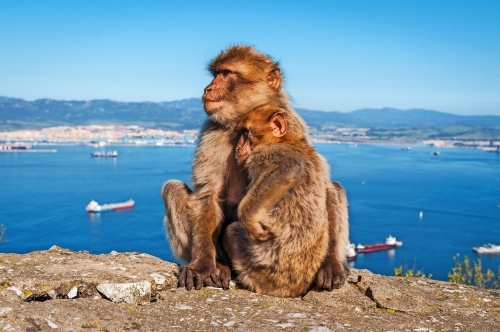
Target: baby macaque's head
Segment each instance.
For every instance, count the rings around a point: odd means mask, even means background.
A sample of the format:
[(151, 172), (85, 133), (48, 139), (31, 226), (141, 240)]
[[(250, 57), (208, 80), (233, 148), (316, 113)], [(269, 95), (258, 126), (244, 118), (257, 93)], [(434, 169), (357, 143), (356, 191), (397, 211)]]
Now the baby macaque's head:
[(238, 126), (240, 134), (240, 137), (236, 147), (236, 158), (239, 164), (241, 164), (245, 162), (255, 147), (264, 144), (273, 144), (280, 143), (285, 140), (285, 136), (288, 131), (288, 123), (284, 112), (270, 106), (261, 106), (247, 113), (240, 121)]

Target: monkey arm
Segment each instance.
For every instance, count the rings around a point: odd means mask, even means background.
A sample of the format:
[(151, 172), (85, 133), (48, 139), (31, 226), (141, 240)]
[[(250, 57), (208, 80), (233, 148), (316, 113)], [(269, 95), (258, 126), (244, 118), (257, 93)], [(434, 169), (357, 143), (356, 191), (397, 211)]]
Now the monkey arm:
[(216, 243), (220, 232), (223, 219), (223, 213), (220, 203), (221, 196), (224, 186), (228, 159), (233, 157), (233, 144), (230, 139), (229, 134), (225, 129), (209, 120), (205, 125), (196, 150), (192, 171), (192, 179), (194, 190), (188, 201), (188, 219), (191, 224), (191, 261), (179, 279), (179, 285), (188, 289), (195, 288), (200, 289), (203, 285), (205, 279), (210, 278), (217, 285), (222, 278), (222, 287), (227, 288), (230, 280), (220, 273), (221, 269), (216, 266)]
[[(288, 156), (285, 160), (281, 160), (277, 167), (272, 168), (269, 172), (263, 172), (251, 186), (247, 193), (240, 203), (238, 210), (238, 216), (241, 223), (248, 233), (251, 238), (263, 241), (269, 238), (269, 232), (268, 228), (270, 227), (272, 232), (273, 227), (271, 218), (267, 218), (267, 213), (278, 201), (296, 182), (301, 176), (305, 169), (303, 160), (296, 156)], [(265, 167), (274, 166), (274, 163), (270, 163), (264, 162), (264, 164), (253, 167)]]

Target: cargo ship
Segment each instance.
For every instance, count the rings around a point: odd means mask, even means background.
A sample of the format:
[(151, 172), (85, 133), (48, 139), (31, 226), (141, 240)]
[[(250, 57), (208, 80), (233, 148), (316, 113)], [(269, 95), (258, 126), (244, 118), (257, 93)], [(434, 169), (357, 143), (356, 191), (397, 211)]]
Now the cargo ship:
[(120, 203), (116, 203), (99, 205), (96, 201), (92, 200), (91, 201), (86, 207), (86, 211), (95, 213), (107, 211), (114, 211), (133, 208), (135, 204), (134, 200), (131, 199), (127, 201)]
[(108, 152), (102, 151), (97, 151), (93, 153), (91, 153), (91, 157), (94, 158), (98, 157), (103, 158), (115, 158), (118, 156), (117, 151), (106, 151)]
[(380, 243), (363, 245), (359, 244), (356, 248), (357, 253), (366, 253), (384, 250), (394, 249), (395, 248), (402, 245), (402, 241), (397, 241), (395, 237), (392, 237), (391, 235), (387, 238), (385, 243)]

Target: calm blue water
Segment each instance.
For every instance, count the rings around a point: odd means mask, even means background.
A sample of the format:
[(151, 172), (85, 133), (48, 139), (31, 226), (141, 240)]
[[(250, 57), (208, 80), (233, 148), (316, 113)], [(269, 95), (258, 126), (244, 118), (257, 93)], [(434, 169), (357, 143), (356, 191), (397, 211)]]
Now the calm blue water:
[[(411, 268), (416, 258), (416, 268), (444, 280), (453, 263), (453, 256), (457, 253), (474, 258), (479, 257), (471, 251), (473, 246), (489, 242), (500, 244), (500, 159), (499, 155), (478, 150), (452, 149), (440, 149), (440, 156), (430, 156), (431, 148), (419, 145), (408, 152), (401, 151), (401, 146), (363, 145), (353, 148), (342, 145), (321, 145), (316, 148), (331, 162), (333, 178), (341, 182), (347, 190), (350, 207), (351, 242), (357, 243), (383, 242), (390, 233), (405, 243), (396, 250), (359, 255), (354, 267), (367, 268), (377, 273), (393, 275), (394, 266), (405, 265)], [(87, 250), (93, 253), (108, 253), (112, 250), (145, 252), (175, 262), (165, 239), (162, 223), (164, 208), (159, 193), (163, 182), (169, 179), (189, 181), (191, 160), (194, 152), (193, 147), (150, 147), (116, 146), (119, 156), (116, 160), (89, 158), (93, 148), (80, 146), (60, 146), (57, 153), (0, 153), (0, 221), (7, 229), (6, 242), (0, 243), (0, 251), (22, 253), (48, 248), (54, 244), (74, 250)], [(84, 208), (92, 198), (102, 203), (126, 201), (131, 197), (137, 202), (134, 210), (88, 215)], [(480, 255), (485, 266), (497, 271), (500, 265), (500, 255)], [(423, 211), (423, 219), (419, 218), (419, 211)]]

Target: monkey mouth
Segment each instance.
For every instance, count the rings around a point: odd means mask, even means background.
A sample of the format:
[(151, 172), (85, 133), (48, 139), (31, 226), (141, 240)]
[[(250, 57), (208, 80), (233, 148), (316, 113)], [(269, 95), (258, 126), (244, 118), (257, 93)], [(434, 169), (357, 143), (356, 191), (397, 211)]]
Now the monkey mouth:
[(205, 100), (207, 99), (203, 100), (204, 104), (204, 108), (207, 113), (212, 113), (218, 110), (223, 106), (224, 102), (224, 100)]

